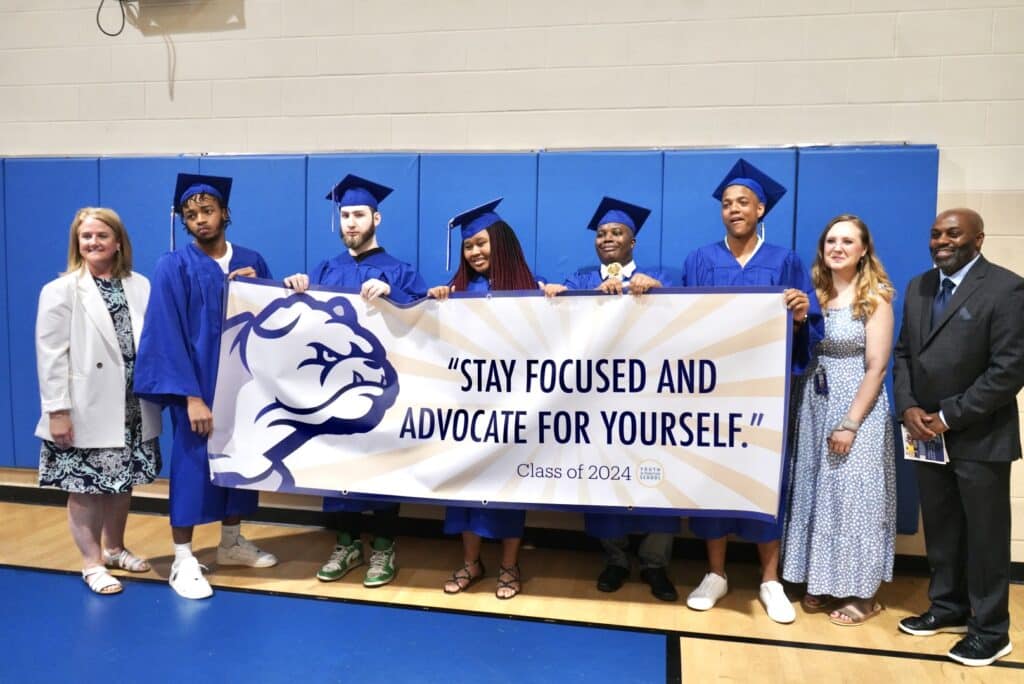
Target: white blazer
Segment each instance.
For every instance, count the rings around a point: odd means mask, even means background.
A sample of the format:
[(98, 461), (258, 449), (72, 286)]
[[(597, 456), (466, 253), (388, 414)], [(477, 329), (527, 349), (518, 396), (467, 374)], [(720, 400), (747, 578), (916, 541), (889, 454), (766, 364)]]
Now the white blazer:
[[(49, 412), (69, 409), (73, 430), (73, 446), (81, 448), (113, 448), (125, 446), (125, 370), (113, 322), (96, 284), (86, 268), (48, 282), (40, 293), (36, 326), (36, 355), (42, 414), (35, 433), (38, 438), (53, 440), (49, 428)], [(142, 275), (134, 273), (121, 280), (130, 313), (135, 344), (137, 349), (150, 290), (149, 281)], [(140, 399), (142, 414), (142, 437), (148, 439), (158, 436), (161, 429), (160, 408), (156, 405)]]

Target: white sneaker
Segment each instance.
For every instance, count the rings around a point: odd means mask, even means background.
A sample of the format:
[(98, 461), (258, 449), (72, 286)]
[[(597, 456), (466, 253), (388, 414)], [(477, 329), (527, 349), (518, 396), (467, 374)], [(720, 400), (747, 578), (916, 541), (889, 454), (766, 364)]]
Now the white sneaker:
[(694, 610), (704, 611), (712, 608), (728, 591), (728, 584), (727, 579), (715, 573), (709, 572), (704, 577), (699, 585), (688, 595), (687, 606)]
[(779, 581), (770, 581), (760, 584), (759, 598), (769, 616), (773, 621), (784, 624), (792, 623), (796, 618), (794, 607), (786, 595), (783, 587)]
[(193, 555), (183, 559), (175, 560), (172, 565), (169, 580), (170, 587), (180, 596), (187, 599), (203, 599), (212, 596), (213, 591), (209, 583), (203, 575), (203, 571), (208, 569), (199, 563)]
[(217, 553), (217, 565), (231, 565), (263, 568), (272, 567), (278, 563), (277, 557), (271, 553), (263, 551), (250, 541), (239, 535), (235, 544), (229, 548), (218, 544)]

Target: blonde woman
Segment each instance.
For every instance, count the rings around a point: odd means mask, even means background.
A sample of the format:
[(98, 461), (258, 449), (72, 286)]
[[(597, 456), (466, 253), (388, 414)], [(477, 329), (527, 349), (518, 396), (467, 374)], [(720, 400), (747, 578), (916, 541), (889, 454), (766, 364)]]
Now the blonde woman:
[(35, 434), (42, 439), (39, 468), (40, 485), (67, 490), (70, 531), (83, 559), (83, 580), (95, 594), (113, 594), (123, 590), (119, 581), (107, 572), (107, 565), (134, 572), (148, 572), (150, 564), (124, 548), (124, 533), (133, 485), (151, 482), (160, 471), (159, 433), (161, 424), (159, 409), (132, 394), (135, 353), (150, 289), (148, 280), (132, 271), (131, 243), (119, 216), (111, 209), (86, 207), (78, 211), (71, 222), (66, 273), (43, 286), (39, 300), (36, 329), (36, 352), (42, 414)]
[(796, 451), (790, 510), (783, 539), (783, 576), (788, 581), (808, 584), (802, 607), (808, 612), (827, 612), (832, 623), (842, 626), (859, 626), (883, 610), (875, 597), (882, 581), (891, 581), (895, 538), (896, 497), (893, 424), (883, 383), (891, 352), (894, 322), (892, 302), (895, 292), (875, 251), (869, 230), (860, 218), (845, 213), (832, 219), (821, 234), (811, 277), (825, 318), (825, 335), (802, 383), (795, 429)]

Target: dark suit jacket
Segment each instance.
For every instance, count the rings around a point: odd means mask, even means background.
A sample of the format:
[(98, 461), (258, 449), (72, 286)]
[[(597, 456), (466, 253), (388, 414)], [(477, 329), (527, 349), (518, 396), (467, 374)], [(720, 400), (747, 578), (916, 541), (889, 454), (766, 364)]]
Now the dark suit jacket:
[(1022, 457), (1016, 396), (1024, 384), (1024, 280), (1012, 272), (989, 262), (982, 255), (971, 268), (955, 292), (942, 318), (932, 330), (931, 308), (938, 289), (940, 270), (933, 269), (913, 279), (906, 290), (903, 321), (894, 356), (894, 394), (898, 416), (915, 405), (930, 413), (941, 409), (950, 430), (944, 435), (949, 458), (984, 461), (1011, 461)]

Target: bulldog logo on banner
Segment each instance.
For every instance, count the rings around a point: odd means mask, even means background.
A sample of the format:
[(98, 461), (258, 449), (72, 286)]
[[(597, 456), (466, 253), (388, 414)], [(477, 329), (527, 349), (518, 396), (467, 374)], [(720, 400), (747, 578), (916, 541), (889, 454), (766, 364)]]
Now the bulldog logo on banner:
[[(225, 322), (223, 338), (251, 378), (237, 389), (234, 429), (249, 437), (244, 443), (254, 456), (247, 472), (221, 471), (219, 481), (227, 486), (255, 486), (286, 489), (296, 486), (286, 460), (290, 454), (317, 435), (348, 435), (369, 432), (379, 425), (386, 411), (394, 404), (399, 391), (399, 379), (379, 339), (361, 325), (350, 302), (342, 296), (323, 302), (304, 294), (295, 294), (273, 301), (256, 315), (244, 311)], [(228, 441), (229, 450), (237, 444), (237, 440)]]

